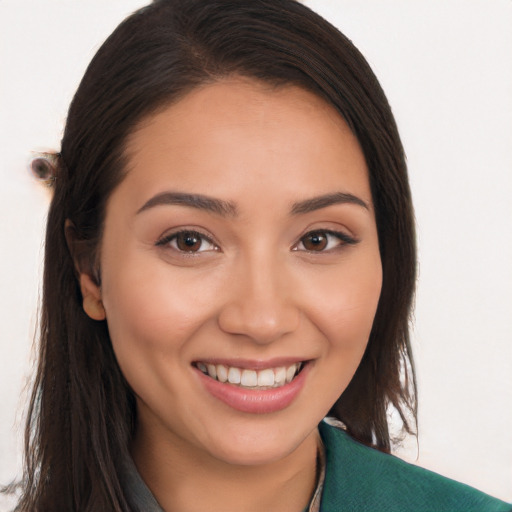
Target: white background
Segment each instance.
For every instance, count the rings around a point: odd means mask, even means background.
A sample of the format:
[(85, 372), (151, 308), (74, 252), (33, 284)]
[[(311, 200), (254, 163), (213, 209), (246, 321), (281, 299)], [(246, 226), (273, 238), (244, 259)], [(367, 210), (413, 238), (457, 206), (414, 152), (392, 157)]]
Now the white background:
[[(407, 459), (512, 502), (512, 28), (512, 0), (310, 0), (306, 3), (340, 28), (366, 56), (383, 85), (395, 113), (407, 153), (418, 226), (420, 270), (413, 340), (419, 385), (420, 413), (419, 450), (413, 439), (399, 453)], [(0, 485), (19, 475), (21, 461), (20, 432), (26, 396), (23, 390), (32, 371), (31, 350), (37, 316), (38, 288), (42, 266), (42, 239), (49, 193), (26, 172), (31, 150), (58, 149), (67, 107), (87, 64), (102, 41), (126, 15), (147, 2), (131, 0), (0, 0), (0, 404)]]

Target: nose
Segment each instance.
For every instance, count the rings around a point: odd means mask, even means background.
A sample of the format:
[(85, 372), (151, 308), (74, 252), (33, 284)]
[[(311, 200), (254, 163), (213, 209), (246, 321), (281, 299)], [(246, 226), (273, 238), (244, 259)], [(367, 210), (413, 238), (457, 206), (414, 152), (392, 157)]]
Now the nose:
[(293, 287), (289, 278), (272, 262), (259, 260), (253, 264), (248, 264), (241, 267), (228, 285), (230, 289), (229, 297), (219, 313), (218, 322), (221, 329), (227, 333), (246, 336), (254, 342), (261, 344), (269, 344), (296, 330), (300, 321), (300, 310), (293, 296)]

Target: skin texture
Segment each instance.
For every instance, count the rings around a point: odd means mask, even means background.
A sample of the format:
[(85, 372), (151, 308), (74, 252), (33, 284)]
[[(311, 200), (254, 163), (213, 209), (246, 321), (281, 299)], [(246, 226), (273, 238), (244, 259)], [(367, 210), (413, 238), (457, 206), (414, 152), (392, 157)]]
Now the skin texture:
[[(319, 423), (348, 384), (364, 353), (380, 294), (382, 274), (375, 220), (365, 161), (357, 141), (339, 115), (321, 99), (297, 87), (272, 88), (249, 80), (232, 78), (194, 90), (177, 103), (141, 123), (128, 140), (128, 174), (109, 199), (100, 254), (102, 282), (99, 289), (86, 274), (80, 277), (86, 310), (102, 312), (95, 302), (102, 302), (115, 352), (124, 375), (137, 396), (138, 422), (131, 453), (145, 481), (165, 510), (226, 510), (227, 503), (234, 510), (298, 511), (308, 504), (315, 485), (315, 463)], [(250, 413), (238, 411), (210, 394), (193, 362), (211, 360), (263, 364), (278, 357), (308, 362), (303, 386), (287, 407), (270, 413)], [(147, 203), (154, 197), (168, 191), (203, 195), (229, 203), (226, 212), (215, 212), (187, 205)], [(354, 195), (362, 204), (343, 202), (293, 214), (293, 204), (335, 192)], [(180, 251), (176, 239), (161, 239), (183, 229), (203, 234), (191, 253)], [(328, 246), (312, 244), (307, 232), (339, 231), (355, 241), (349, 244), (332, 235), (325, 235)]]

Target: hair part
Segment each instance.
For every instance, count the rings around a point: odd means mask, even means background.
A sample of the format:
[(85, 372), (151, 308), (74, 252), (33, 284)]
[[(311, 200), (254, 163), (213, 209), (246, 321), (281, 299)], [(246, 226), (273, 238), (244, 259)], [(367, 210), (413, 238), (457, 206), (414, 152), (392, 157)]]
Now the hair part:
[(46, 235), (39, 359), (26, 429), (26, 476), (18, 511), (78, 510), (83, 511), (111, 510), (119, 512), (131, 509), (123, 493), (119, 470), (136, 422), (135, 399), (117, 364), (105, 322), (92, 321), (84, 312), (75, 265), (99, 282), (101, 278), (98, 260), (107, 200), (127, 172), (126, 140), (141, 120), (174, 103), (196, 87), (232, 76), (242, 76), (276, 86), (293, 85), (305, 88), (335, 107), (358, 139), (366, 160), (375, 210), (383, 272), (382, 292), (367, 349), (351, 383), (329, 412), (345, 423), (351, 437), (388, 453), (391, 445), (387, 415), (390, 406), (397, 410), (408, 433), (414, 430), (416, 417), (416, 387), (409, 338), (409, 320), (416, 278), (416, 257), (413, 212), (404, 155), (394, 118), (382, 89), (364, 58), (344, 35), (308, 8), (294, 0), (158, 0), (127, 18), (104, 43), (91, 62), (71, 103), (57, 165)]

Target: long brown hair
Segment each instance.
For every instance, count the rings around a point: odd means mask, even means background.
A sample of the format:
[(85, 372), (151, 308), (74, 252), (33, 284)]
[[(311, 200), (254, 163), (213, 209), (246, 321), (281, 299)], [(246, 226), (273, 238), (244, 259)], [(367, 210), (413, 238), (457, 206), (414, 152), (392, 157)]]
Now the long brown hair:
[[(337, 109), (357, 137), (366, 159), (375, 209), (383, 271), (382, 293), (366, 352), (351, 383), (330, 412), (345, 423), (351, 436), (382, 451), (391, 450), (387, 414), (391, 406), (399, 412), (407, 431), (414, 427), (416, 415), (416, 389), (409, 340), (409, 320), (415, 285), (416, 261), (413, 213), (403, 150), (391, 110), (379, 83), (364, 58), (344, 35), (308, 8), (293, 0), (158, 0), (127, 18), (105, 42), (89, 65), (70, 107), (57, 166), (47, 227), (38, 367), (26, 428), (26, 471), (19, 511), (129, 511), (118, 470), (137, 420), (134, 398), (118, 366), (111, 345), (106, 322), (94, 322), (84, 313), (75, 265), (101, 280), (97, 259), (107, 199), (126, 173), (125, 141), (138, 122), (189, 93), (195, 87), (236, 74), (276, 85), (295, 84), (315, 93)], [(68, 219), (73, 227), (74, 262), (66, 242), (65, 225)]]

